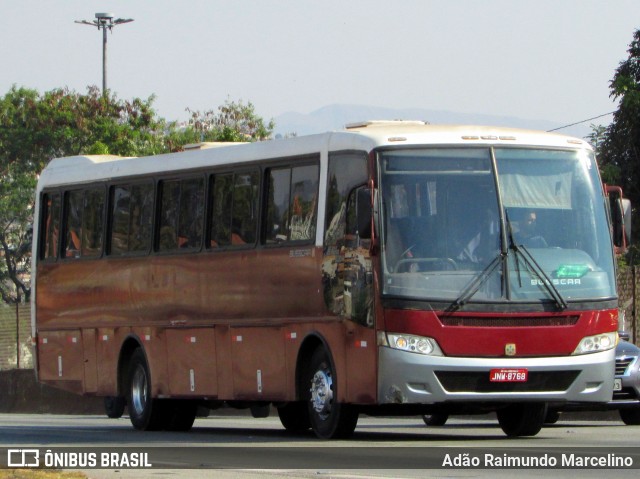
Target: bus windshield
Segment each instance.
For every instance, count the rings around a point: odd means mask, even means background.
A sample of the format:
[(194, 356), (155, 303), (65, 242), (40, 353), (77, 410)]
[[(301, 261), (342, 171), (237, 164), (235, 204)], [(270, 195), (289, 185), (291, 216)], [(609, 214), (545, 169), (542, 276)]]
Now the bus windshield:
[(567, 301), (609, 299), (615, 296), (612, 249), (601, 185), (594, 156), (585, 150), (558, 150), (534, 148), (443, 148), (383, 150), (379, 153), (383, 255), (384, 295), (430, 301), (475, 302), (554, 302), (564, 308)]

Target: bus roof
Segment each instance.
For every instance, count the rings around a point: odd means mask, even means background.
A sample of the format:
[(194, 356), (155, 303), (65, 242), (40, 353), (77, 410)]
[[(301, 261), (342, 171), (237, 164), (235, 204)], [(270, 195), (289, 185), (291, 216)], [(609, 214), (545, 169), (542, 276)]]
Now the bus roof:
[(384, 146), (439, 145), (510, 145), (583, 148), (591, 149), (590, 145), (581, 139), (553, 133), (501, 127), (453, 125), (433, 125), (419, 121), (366, 121), (346, 125), (345, 129), (319, 134), (251, 143), (228, 143), (226, 147), (217, 143), (214, 148), (200, 148), (182, 152), (145, 157), (123, 157), (108, 155), (76, 156), (53, 159), (41, 174), (38, 189), (60, 185), (85, 183), (94, 181), (156, 173), (162, 174), (177, 171), (252, 162), (263, 160), (315, 154), (331, 151), (362, 150), (368, 152), (377, 147)]

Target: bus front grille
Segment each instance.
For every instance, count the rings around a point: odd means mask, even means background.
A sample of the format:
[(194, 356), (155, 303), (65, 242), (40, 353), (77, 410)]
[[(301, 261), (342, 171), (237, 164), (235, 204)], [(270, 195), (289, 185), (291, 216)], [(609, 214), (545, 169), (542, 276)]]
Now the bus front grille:
[(579, 371), (561, 371), (535, 372), (529, 371), (527, 382), (491, 382), (489, 372), (435, 371), (436, 376), (445, 390), (454, 393), (501, 393), (514, 392), (518, 393), (533, 392), (558, 392), (567, 390), (579, 374)]
[(488, 317), (486, 316), (476, 317), (445, 315), (441, 315), (439, 319), (443, 326), (480, 327), (538, 327), (561, 326), (568, 326), (575, 325), (579, 319), (579, 315), (555, 316), (551, 316), (529, 317), (531, 316), (520, 317), (508, 316)]

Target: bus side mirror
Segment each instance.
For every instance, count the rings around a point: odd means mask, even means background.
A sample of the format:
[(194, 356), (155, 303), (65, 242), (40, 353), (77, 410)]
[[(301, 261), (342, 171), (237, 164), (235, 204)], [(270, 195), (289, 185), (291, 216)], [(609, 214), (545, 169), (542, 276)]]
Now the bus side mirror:
[(610, 212), (612, 224), (613, 242), (617, 253), (625, 253), (631, 239), (631, 204), (629, 199), (623, 197), (622, 191), (620, 187), (607, 185), (606, 190), (608, 195)]
[(356, 203), (356, 214), (357, 218), (356, 220), (358, 236), (362, 239), (371, 239), (372, 202), (370, 189), (366, 187), (362, 187), (357, 190)]
[(631, 241), (631, 203), (629, 199), (623, 198), (621, 202), (623, 211), (623, 220), (627, 246)]

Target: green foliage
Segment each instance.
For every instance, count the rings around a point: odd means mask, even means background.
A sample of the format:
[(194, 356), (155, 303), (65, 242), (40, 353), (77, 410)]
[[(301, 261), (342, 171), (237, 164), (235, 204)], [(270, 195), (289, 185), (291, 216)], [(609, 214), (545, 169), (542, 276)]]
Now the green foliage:
[(585, 137), (593, 147), (597, 156), (599, 153), (599, 149), (603, 141), (605, 140), (607, 132), (607, 128), (603, 125), (599, 125), (591, 124), (590, 127), (592, 131), (590, 134)]
[(209, 110), (204, 112), (188, 110), (191, 114), (189, 125), (199, 136), (199, 141), (228, 141), (233, 142), (260, 141), (268, 139), (272, 134), (275, 124), (271, 119), (266, 125), (263, 119), (256, 115), (254, 106), (250, 101), (246, 105), (241, 101), (235, 102), (227, 100), (224, 105), (219, 106), (217, 110)]
[[(636, 30), (628, 50), (629, 58), (620, 63), (610, 84), (610, 96), (619, 102), (618, 108), (614, 115), (613, 121), (608, 128), (600, 150), (600, 165), (605, 171), (614, 178), (605, 178), (612, 184), (617, 184), (622, 187), (626, 197), (630, 198), (635, 213), (640, 202), (640, 30)], [(640, 220), (636, 214), (632, 214), (632, 231), (640, 231)]]

